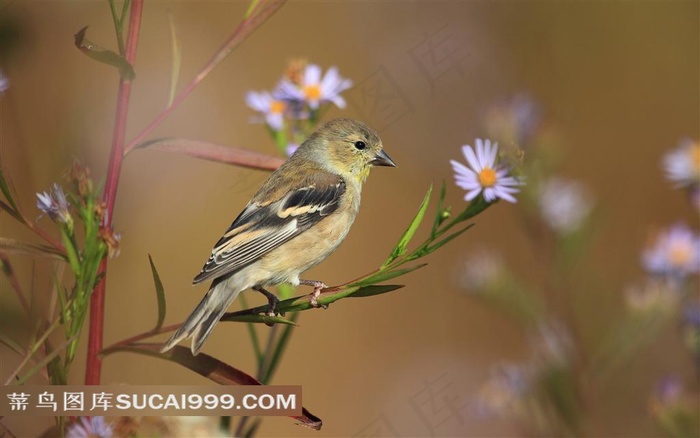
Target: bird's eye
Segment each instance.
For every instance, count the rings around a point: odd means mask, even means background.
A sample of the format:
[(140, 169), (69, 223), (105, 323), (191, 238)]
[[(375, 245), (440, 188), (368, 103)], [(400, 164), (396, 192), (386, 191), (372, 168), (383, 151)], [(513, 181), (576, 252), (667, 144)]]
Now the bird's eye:
[(356, 141), (354, 144), (354, 145), (358, 150), (362, 150), (366, 148), (366, 146), (365, 142), (361, 141)]

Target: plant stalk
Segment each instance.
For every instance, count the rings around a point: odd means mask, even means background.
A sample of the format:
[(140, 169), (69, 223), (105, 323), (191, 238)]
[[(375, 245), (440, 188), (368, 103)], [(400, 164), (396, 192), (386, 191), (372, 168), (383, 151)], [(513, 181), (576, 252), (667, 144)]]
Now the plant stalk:
[[(132, 81), (121, 77), (119, 85), (115, 122), (106, 182), (103, 194), (103, 199), (106, 204), (106, 212), (103, 227), (111, 227), (116, 196), (124, 150), (129, 103)], [(93, 291), (90, 302), (90, 313), (89, 334), (86, 366), (85, 385), (96, 385), (100, 383), (101, 373), (101, 359), (98, 352), (102, 351), (104, 319), (104, 309), (107, 263), (106, 255), (100, 263), (99, 273), (101, 279)], [(130, 6), (129, 25), (124, 58), (133, 65), (135, 59), (141, 21), (143, 0), (134, 0)]]

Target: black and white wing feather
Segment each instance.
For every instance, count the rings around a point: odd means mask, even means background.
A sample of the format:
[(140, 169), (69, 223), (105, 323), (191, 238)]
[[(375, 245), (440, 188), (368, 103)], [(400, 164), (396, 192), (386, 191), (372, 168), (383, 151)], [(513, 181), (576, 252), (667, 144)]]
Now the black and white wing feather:
[(213, 248), (212, 254), (200, 272), (193, 280), (195, 284), (207, 280), (214, 279), (243, 268), (293, 238), (299, 235), (338, 209), (342, 196), (345, 192), (347, 186), (342, 178), (334, 176), (330, 178), (316, 178), (309, 181), (301, 187), (289, 192), (279, 200), (267, 204), (251, 203), (236, 219)]

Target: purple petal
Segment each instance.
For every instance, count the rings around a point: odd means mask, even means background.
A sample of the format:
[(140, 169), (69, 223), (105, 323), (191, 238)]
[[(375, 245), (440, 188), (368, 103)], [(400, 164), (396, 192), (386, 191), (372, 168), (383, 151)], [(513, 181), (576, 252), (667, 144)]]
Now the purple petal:
[(321, 69), (318, 65), (312, 64), (308, 64), (305, 71), (304, 81), (304, 85), (318, 85), (320, 81), (321, 77)]
[(462, 149), (464, 154), (470, 167), (477, 172), (481, 171), (483, 168), (481, 167), (476, 155), (475, 154), (473, 149), (468, 145), (462, 146)]

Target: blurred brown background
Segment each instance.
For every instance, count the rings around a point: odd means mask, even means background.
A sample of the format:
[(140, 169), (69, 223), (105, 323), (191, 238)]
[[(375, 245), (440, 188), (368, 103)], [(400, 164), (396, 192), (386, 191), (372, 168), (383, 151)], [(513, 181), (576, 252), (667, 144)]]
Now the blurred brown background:
[[(378, 267), (417, 208), (429, 184), (448, 180), (448, 201), (459, 209), (462, 192), (453, 185), (449, 159), (461, 159), (459, 147), (484, 134), (483, 115), (492, 104), (525, 91), (542, 105), (545, 121), (561, 131), (564, 175), (584, 181), (596, 195), (602, 215), (587, 265), (580, 269), (581, 280), (593, 276), (604, 287), (587, 291), (580, 301), (589, 319), (585, 331), (593, 343), (622, 311), (624, 286), (641, 276), (639, 253), (651, 228), (683, 219), (695, 224), (698, 218), (663, 178), (659, 158), (682, 137), (699, 138), (699, 3), (423, 2), (299, 2), (288, 3), (209, 77), (151, 137), (186, 137), (251, 148), (273, 154), (275, 149), (262, 126), (248, 123), (253, 113), (242, 101), (247, 90), (272, 89), (289, 59), (303, 57), (326, 68), (334, 65), (357, 86), (344, 94), (350, 104), (346, 110), (334, 109), (327, 115), (359, 118), (380, 130), (387, 151), (400, 167), (374, 170), (364, 192), (363, 208), (347, 240), (331, 258), (306, 275), (335, 285)], [(465, 411), (453, 416), (432, 412), (426, 394), (438, 379), (466, 399), (479, 388), (493, 362), (524, 359), (526, 341), (517, 326), (459, 290), (453, 280), (461, 258), (474, 247), (497, 248), (520, 275), (531, 280), (548, 274), (533, 266), (531, 246), (519, 222), (518, 206), (502, 202), (479, 217), (475, 229), (429, 258), (430, 266), (401, 279), (408, 287), (398, 292), (368, 299), (342, 301), (325, 310), (304, 312), (274, 383), (303, 384), (304, 405), (325, 421), (319, 433), (297, 427), (284, 417), (264, 420), (260, 436), (431, 436), (511, 436), (518, 431), (506, 421), (480, 421)], [(15, 21), (20, 37), (18, 49), (0, 62), (12, 85), (0, 100), (1, 165), (11, 176), (25, 210), (32, 211), (37, 191), (47, 190), (77, 156), (85, 160), (99, 181), (107, 165), (118, 80), (116, 70), (88, 59), (73, 46), (72, 35), (89, 24), (88, 38), (101, 46), (116, 48), (107, 2), (55, 2), (11, 2), (2, 5), (3, 19)], [(147, 254), (153, 255), (167, 292), (167, 324), (183, 320), (207, 289), (190, 285), (214, 243), (265, 178), (267, 174), (155, 151), (136, 151), (124, 161), (114, 223), (122, 238), (121, 256), (109, 263), (105, 344), (149, 329), (156, 317), (156, 306)], [(241, 18), (247, 4), (238, 2), (158, 2), (145, 4), (129, 118), (129, 138), (137, 133), (167, 104), (171, 60), (167, 13), (173, 16), (182, 46), (181, 86), (197, 72)], [(692, 377), (690, 365), (678, 359), (682, 349), (672, 326), (614, 383), (615, 389), (591, 407), (590, 434), (597, 436), (654, 436), (658, 433), (647, 414), (647, 396), (658, 378), (669, 371)], [(139, 356), (116, 355), (105, 360), (103, 383), (164, 384), (205, 383), (201, 378), (173, 364)], [(203, 350), (252, 373), (254, 366), (246, 328), (241, 324), (220, 324)], [(16, 266), (27, 288), (48, 289), (51, 265), (18, 258)], [(12, 330), (15, 303), (5, 277), (1, 281), (3, 330)], [(7, 426), (29, 436), (52, 423), (46, 418), (28, 425), (8, 418)], [(1, 215), (2, 236), (32, 238), (5, 215)], [(1, 350), (3, 377), (18, 362), (5, 350)], [(72, 371), (75, 384), (83, 380), (81, 358)]]

